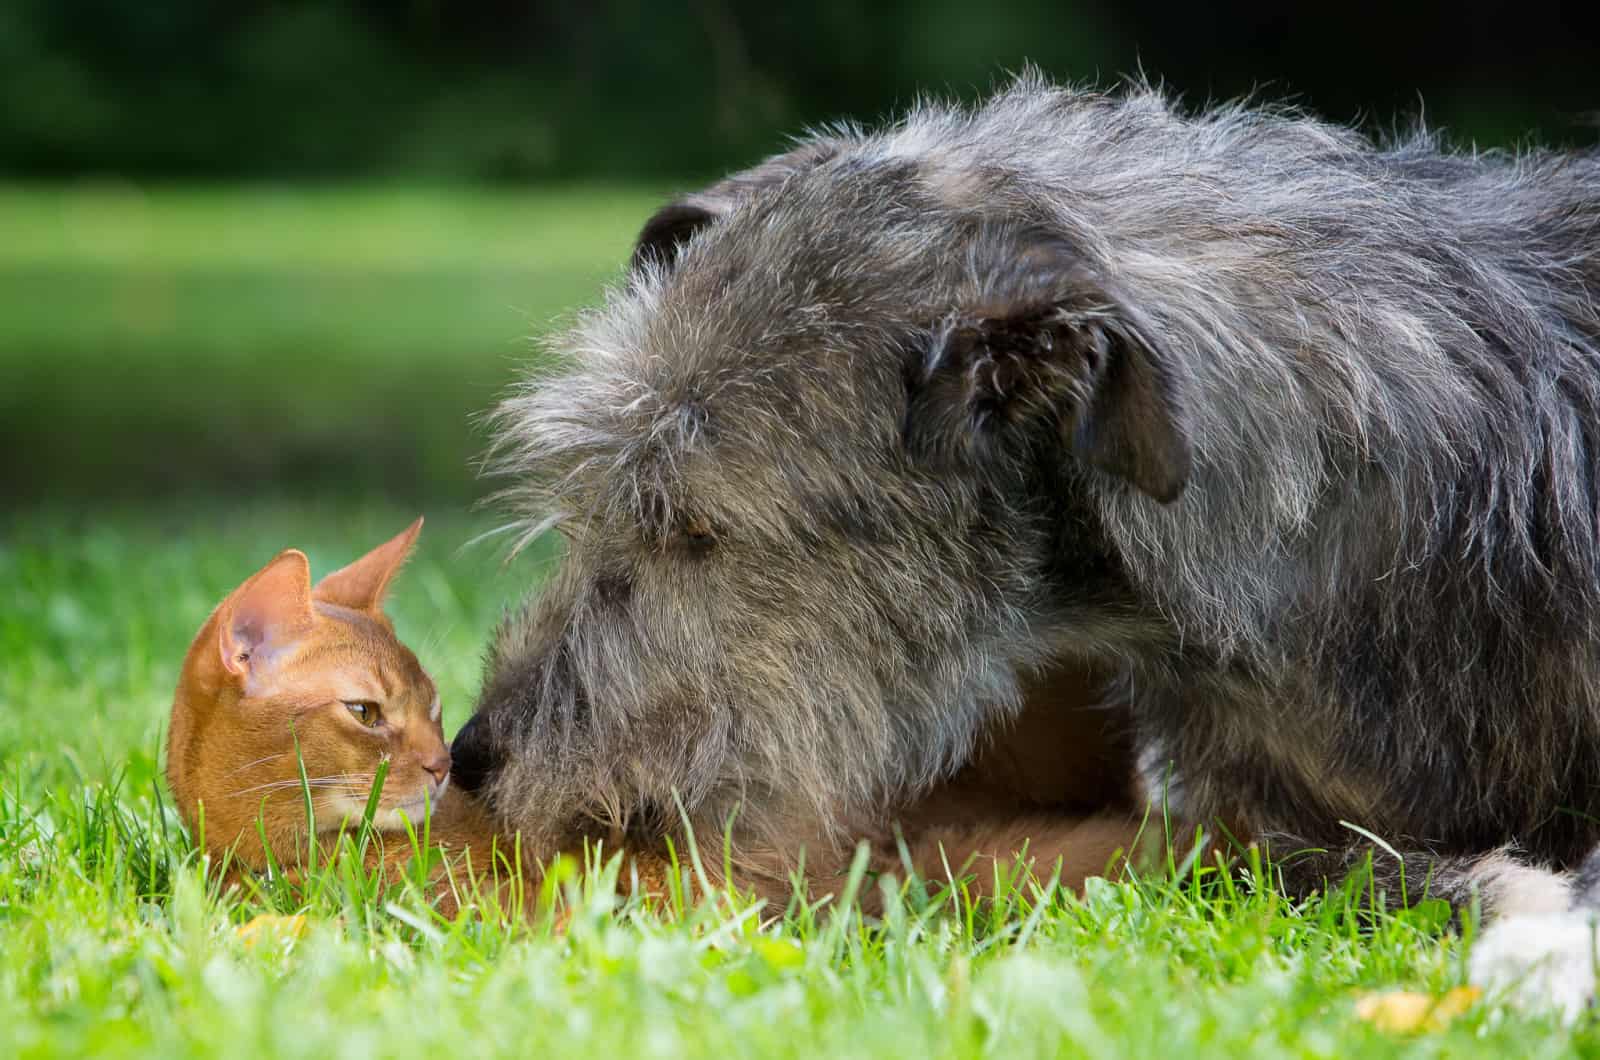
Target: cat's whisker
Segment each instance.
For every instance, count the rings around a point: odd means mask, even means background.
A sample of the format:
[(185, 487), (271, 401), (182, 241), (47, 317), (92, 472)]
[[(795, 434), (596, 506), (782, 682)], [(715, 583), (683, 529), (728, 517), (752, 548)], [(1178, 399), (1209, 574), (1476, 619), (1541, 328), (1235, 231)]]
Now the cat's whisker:
[[(326, 810), (344, 810), (350, 818), (357, 818), (363, 816), (365, 808), (364, 800), (353, 799), (337, 796), (326, 796), (312, 799), (312, 808), (314, 813)], [(381, 806), (376, 809), (376, 813), (383, 813), (398, 808)]]
[[(301, 788), (301, 783), (297, 780), (294, 781), (279, 781), (242, 789), (227, 793), (227, 797), (240, 797), (252, 794), (271, 794), (276, 792), (293, 790)], [(330, 787), (334, 786), (331, 782), (310, 784), (312, 788)]]
[(302, 787), (321, 788), (341, 786), (355, 787), (359, 785), (366, 785), (369, 789), (375, 774), (367, 773), (331, 775), (304, 779), (297, 777), (269, 782), (237, 790), (229, 794), (235, 796), (259, 792), (298, 788)]
[(289, 751), (284, 751), (265, 756), (245, 763), (223, 775), (230, 778), (239, 773), (293, 753)]

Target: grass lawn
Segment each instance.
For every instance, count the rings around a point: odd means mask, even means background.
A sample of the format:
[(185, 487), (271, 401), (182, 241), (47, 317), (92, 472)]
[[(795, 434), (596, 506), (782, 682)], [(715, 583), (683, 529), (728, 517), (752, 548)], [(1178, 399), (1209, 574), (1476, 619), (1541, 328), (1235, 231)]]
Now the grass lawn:
[[(1600, 1055), (1600, 1030), (1567, 1031), (1483, 1001), (1445, 1028), (1406, 1036), (1378, 1031), (1354, 1016), (1359, 996), (1398, 987), (1439, 995), (1461, 983), (1466, 944), (1431, 910), (1376, 914), (1358, 893), (1298, 906), (1244, 882), (1191, 872), (1092, 888), (1085, 898), (1028, 891), (979, 908), (937, 887), (892, 889), (884, 919), (756, 907), (734, 896), (658, 911), (616, 900), (602, 871), (566, 883), (567, 929), (436, 918), (412, 890), (381, 891), (348, 867), (321, 872), (304, 894), (218, 895), (208, 884), (161, 788), (159, 751), (170, 695), (187, 641), (219, 597), (285, 545), (304, 547), (320, 574), (427, 514), (422, 549), (391, 597), (397, 627), (438, 679), (451, 729), (471, 710), (483, 643), (500, 610), (538, 581), (551, 556), (535, 548), (507, 566), (493, 543), (469, 545), (494, 519), (469, 507), (477, 488), (462, 468), (476, 444), (468, 419), (527, 353), (526, 335), (598, 289), (655, 197), (651, 191), (487, 195), (440, 191), (171, 191), (0, 189), (0, 430), (10, 463), (0, 501), (0, 1056), (724, 1056), (1506, 1056)], [(235, 929), (260, 913), (306, 914), (305, 929), (242, 939)]]

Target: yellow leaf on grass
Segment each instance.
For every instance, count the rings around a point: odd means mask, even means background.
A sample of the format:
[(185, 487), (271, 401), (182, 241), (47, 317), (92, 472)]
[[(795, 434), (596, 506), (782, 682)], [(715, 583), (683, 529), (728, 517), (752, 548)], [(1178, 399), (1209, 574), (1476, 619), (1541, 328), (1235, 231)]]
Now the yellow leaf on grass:
[(1443, 1030), (1452, 1020), (1466, 1012), (1482, 993), (1476, 987), (1457, 987), (1438, 997), (1411, 991), (1391, 991), (1367, 995), (1356, 1001), (1356, 1016), (1380, 1030), (1392, 1033), (1408, 1033)]
[(269, 914), (256, 916), (246, 923), (236, 928), (236, 934), (247, 947), (253, 947), (259, 943), (281, 939), (297, 939), (304, 936), (308, 926), (306, 917), (302, 915), (274, 915)]

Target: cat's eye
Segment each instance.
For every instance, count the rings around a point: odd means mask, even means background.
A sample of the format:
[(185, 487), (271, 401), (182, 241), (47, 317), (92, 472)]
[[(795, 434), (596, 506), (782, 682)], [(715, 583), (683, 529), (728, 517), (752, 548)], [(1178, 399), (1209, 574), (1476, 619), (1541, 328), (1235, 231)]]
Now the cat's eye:
[(381, 714), (378, 704), (372, 701), (344, 701), (344, 705), (359, 722), (369, 728), (376, 726), (381, 719)]

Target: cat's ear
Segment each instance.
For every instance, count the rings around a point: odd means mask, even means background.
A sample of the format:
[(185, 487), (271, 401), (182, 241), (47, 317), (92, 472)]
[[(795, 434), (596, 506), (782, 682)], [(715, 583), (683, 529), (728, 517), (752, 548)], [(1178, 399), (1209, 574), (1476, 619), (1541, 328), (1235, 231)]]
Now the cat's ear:
[(273, 652), (291, 641), (310, 626), (313, 617), (309, 566), (306, 556), (298, 550), (290, 549), (281, 553), (230, 595), (221, 608), (218, 626), (218, 647), (224, 667), (232, 674), (243, 677)]
[(420, 517), (398, 535), (347, 566), (325, 576), (314, 588), (313, 596), (315, 600), (373, 614), (380, 614), (389, 585), (409, 556), (421, 531), (424, 520)]

